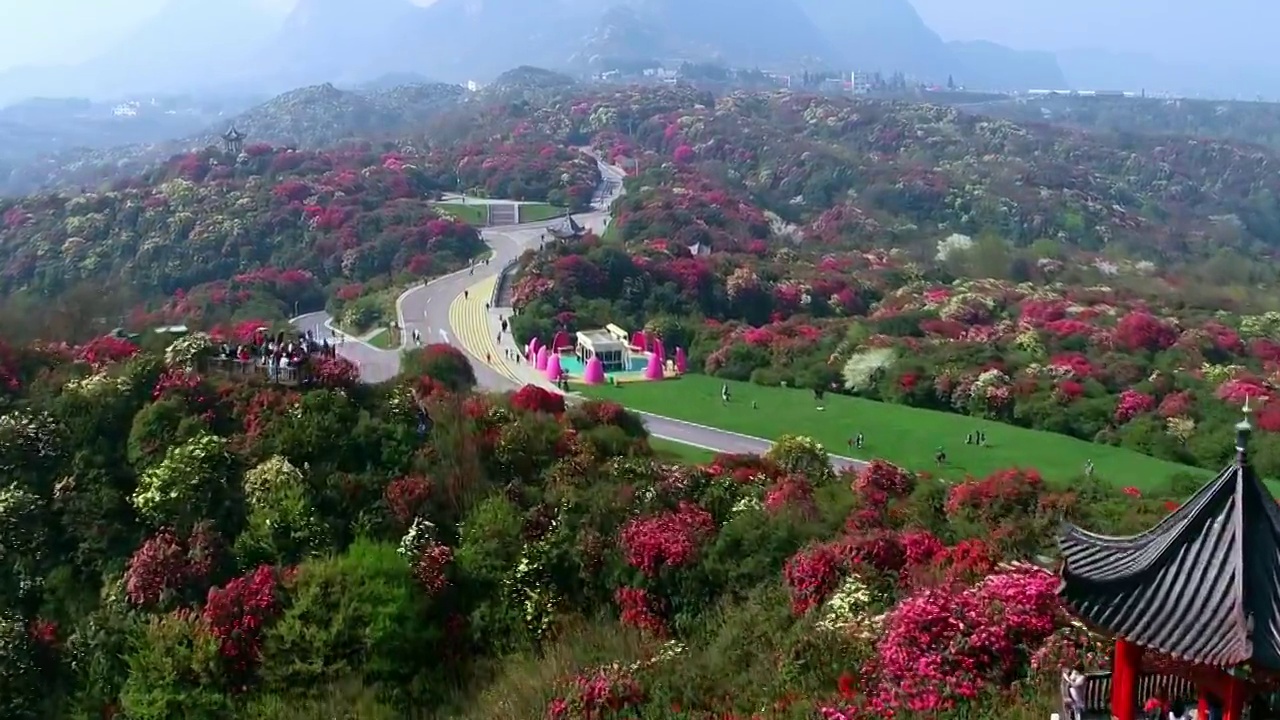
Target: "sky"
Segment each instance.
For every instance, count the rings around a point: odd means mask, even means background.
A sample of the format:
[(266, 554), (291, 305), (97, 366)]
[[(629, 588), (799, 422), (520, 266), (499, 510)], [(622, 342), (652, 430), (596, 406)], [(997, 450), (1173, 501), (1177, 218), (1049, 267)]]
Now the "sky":
[[(159, 11), (167, 0), (5, 0), (0, 0), (0, 71), (19, 65), (53, 65), (72, 64), (91, 59), (109, 49), (112, 43)], [(257, 4), (282, 16), (289, 11), (296, 0), (251, 0)], [(435, 0), (411, 0), (419, 5), (428, 5)], [(356, 6), (360, 0), (351, 0)]]
[[(947, 40), (986, 39), (1019, 49), (1056, 50), (1090, 48), (1143, 53), (1173, 64), (1211, 63), (1239, 68), (1273, 63), (1269, 42), (1280, 21), (1280, 1), (1264, 0), (911, 0), (926, 22)], [(70, 64), (92, 58), (160, 8), (165, 0), (0, 0), (0, 71), (19, 64)], [(250, 0), (283, 15), (296, 0)], [(428, 5), (435, 0), (413, 0), (419, 4)]]

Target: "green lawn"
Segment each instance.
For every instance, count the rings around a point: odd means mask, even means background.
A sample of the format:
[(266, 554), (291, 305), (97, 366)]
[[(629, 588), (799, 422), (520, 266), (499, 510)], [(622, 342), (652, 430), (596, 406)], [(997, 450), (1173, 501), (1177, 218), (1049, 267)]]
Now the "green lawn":
[(375, 347), (386, 350), (397, 348), (400, 344), (398, 334), (384, 328), (368, 339), (367, 342)]
[[(809, 435), (825, 445), (829, 452), (866, 459), (881, 458), (915, 470), (924, 470), (951, 478), (986, 474), (997, 469), (1019, 466), (1037, 468), (1047, 480), (1065, 481), (1081, 477), (1086, 460), (1092, 459), (1097, 477), (1119, 485), (1155, 490), (1165, 488), (1171, 475), (1190, 472), (1208, 479), (1210, 472), (1152, 458), (1127, 450), (969, 417), (828, 394), (823, 412), (818, 410), (810, 391), (767, 387), (730, 381), (731, 401), (727, 406), (720, 400), (721, 379), (691, 374), (676, 380), (575, 388), (586, 395), (614, 400), (627, 407), (771, 440), (785, 434)], [(966, 446), (966, 434), (980, 430), (987, 432), (987, 447)], [(847, 440), (859, 432), (865, 433), (865, 448), (860, 451), (848, 449)], [(934, 465), (934, 452), (938, 446), (944, 446), (949, 461), (943, 469)]]
[(531, 204), (519, 206), (519, 222), (524, 223), (537, 222), (547, 220), (554, 218), (561, 217), (567, 212), (566, 208), (545, 204)]
[(481, 204), (435, 203), (434, 207), (439, 210), (453, 215), (465, 222), (477, 226), (483, 226), (487, 224), (488, 218), (488, 211), (486, 206)]

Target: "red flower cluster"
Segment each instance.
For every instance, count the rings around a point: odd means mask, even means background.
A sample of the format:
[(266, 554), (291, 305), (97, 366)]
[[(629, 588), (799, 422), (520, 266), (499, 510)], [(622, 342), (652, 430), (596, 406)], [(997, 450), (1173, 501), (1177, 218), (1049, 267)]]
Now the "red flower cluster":
[(1156, 405), (1154, 398), (1149, 395), (1133, 389), (1129, 389), (1122, 392), (1118, 400), (1114, 414), (1114, 419), (1117, 424), (1123, 424), (1128, 422), (1138, 415), (1155, 409)]
[(632, 519), (622, 529), (620, 539), (622, 550), (627, 563), (643, 572), (646, 576), (655, 577), (663, 566), (677, 568), (687, 564), (693, 560), (701, 544), (714, 535), (716, 528), (714, 520), (708, 512), (689, 502), (682, 500), (678, 510)]
[(430, 479), (419, 476), (411, 476), (393, 480), (384, 491), (384, 500), (392, 516), (404, 527), (408, 527), (414, 519), (422, 514), (432, 493), (433, 484)]
[(447, 546), (433, 541), (428, 543), (422, 550), (418, 558), (413, 564), (413, 574), (430, 597), (436, 597), (443, 593), (449, 584), (448, 569), (453, 560), (452, 550)]
[(513, 408), (530, 412), (558, 415), (563, 413), (565, 409), (564, 396), (553, 392), (536, 385), (527, 384), (511, 395), (511, 403)]
[(202, 380), (200, 376), (182, 369), (174, 368), (164, 371), (158, 379), (153, 390), (152, 396), (153, 400), (159, 400), (176, 395), (188, 399), (193, 399), (201, 403), (204, 399), (196, 392), (200, 390)]
[(659, 601), (642, 588), (621, 587), (615, 591), (614, 598), (620, 610), (621, 620), (623, 624), (633, 627), (657, 637), (667, 637), (667, 626), (660, 613)]
[(579, 675), (570, 681), (568, 691), (564, 696), (553, 699), (547, 706), (546, 720), (602, 720), (621, 717), (623, 711), (637, 707), (644, 702), (645, 694), (637, 681), (627, 672), (618, 668), (610, 667)]
[(784, 476), (766, 491), (763, 504), (766, 510), (771, 513), (778, 513), (788, 509), (799, 512), (802, 516), (809, 517), (813, 516), (817, 510), (814, 498), (814, 489), (808, 479), (801, 475), (792, 475)]
[(333, 389), (354, 387), (358, 379), (358, 367), (349, 360), (340, 356), (330, 357), (322, 357), (314, 356), (310, 359), (311, 367), (311, 376), (320, 386)]
[(969, 479), (950, 488), (946, 504), (946, 512), (949, 518), (981, 523), (991, 527), (1005, 521), (1025, 518), (1036, 511), (1044, 485), (1038, 471), (1015, 469), (998, 470), (982, 480)]
[(790, 592), (793, 615), (800, 616), (821, 605), (838, 586), (847, 567), (847, 558), (843, 548), (838, 543), (814, 544), (798, 552), (785, 563), (784, 570), (784, 580)]
[(126, 598), (134, 605), (146, 608), (156, 607), (190, 590), (202, 590), (221, 558), (223, 548), (220, 536), (205, 523), (196, 527), (185, 543), (171, 529), (165, 528), (146, 540), (130, 559), (124, 577)]
[(87, 363), (96, 369), (127, 359), (135, 355), (139, 350), (138, 346), (129, 340), (108, 335), (96, 338), (77, 348), (76, 359)]
[(263, 564), (251, 573), (235, 579), (222, 588), (214, 588), (209, 591), (202, 617), (212, 635), (220, 641), (220, 652), (233, 672), (241, 675), (252, 671), (260, 660), (263, 635), (266, 623), (275, 617), (280, 610), (280, 579), (275, 568)]
[(881, 506), (889, 499), (904, 498), (913, 492), (915, 485), (915, 477), (905, 469), (882, 460), (876, 459), (862, 466), (858, 472), (852, 488), (855, 494), (871, 505)]
[(1173, 346), (1178, 340), (1179, 330), (1171, 324), (1164, 322), (1145, 312), (1130, 312), (1120, 319), (1114, 331), (1114, 338), (1118, 345), (1131, 351), (1144, 351), (1157, 352)]

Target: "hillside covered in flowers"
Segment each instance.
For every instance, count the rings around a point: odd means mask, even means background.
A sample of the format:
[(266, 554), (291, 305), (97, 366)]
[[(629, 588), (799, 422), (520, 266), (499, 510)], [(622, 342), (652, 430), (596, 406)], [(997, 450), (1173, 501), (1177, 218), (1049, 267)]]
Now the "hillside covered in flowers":
[[(515, 289), (517, 339), (609, 324), (653, 329), (672, 345), (690, 347), (693, 369), (728, 379), (794, 387), (824, 387), (883, 401), (966, 414), (1123, 446), (1168, 459), (1213, 469), (1219, 463), (1244, 397), (1270, 398), (1280, 370), (1274, 292), (1280, 232), (1274, 211), (1280, 158), (1262, 148), (1178, 136), (1106, 136), (986, 118), (943, 107), (745, 92), (718, 98), (677, 88), (662, 92), (620, 92), (571, 99), (506, 123), (593, 145), (634, 172), (607, 236), (558, 245), (525, 258)], [(1260, 440), (1259, 460), (1270, 474), (1280, 472), (1280, 447), (1270, 435)], [(1264, 408), (1260, 424), (1269, 432), (1280, 430), (1280, 406)]]
[[(133, 326), (177, 321), (205, 328), (226, 320), (284, 317), (322, 308), (333, 299), (349, 304), (386, 288), (450, 272), (475, 258), (484, 249), (475, 228), (435, 210), (429, 203), (443, 191), (469, 190), (496, 196), (557, 202), (576, 209), (588, 203), (599, 177), (595, 162), (567, 148), (516, 139), (420, 151), (408, 145), (354, 146), (326, 151), (304, 151), (249, 144), (237, 158), (215, 149), (179, 155), (141, 175), (117, 180), (101, 192), (56, 192), (0, 201), (0, 296), (6, 296), (14, 328), (47, 312), (46, 301), (77, 287), (92, 286), (101, 308), (114, 304)], [(34, 322), (29, 335), (48, 338), (48, 325)]]
[(697, 720), (872, 717), (1041, 718), (1053, 706), (1059, 668), (1078, 660), (1101, 667), (1100, 641), (1074, 625), (1055, 599), (1056, 576), (1025, 563), (1051, 551), (1051, 530), (1065, 519), (1117, 534), (1150, 526), (1177, 502), (1085, 482), (1067, 491), (1046, 486), (1033, 469), (1011, 469), (952, 485), (877, 460), (856, 473), (834, 473), (823, 448), (805, 437), (783, 437), (767, 457), (721, 456), (698, 466), (673, 465), (653, 455), (639, 419), (615, 404), (595, 400), (567, 408), (562, 397), (532, 386), (504, 396), (477, 393), (467, 359), (449, 346), (428, 346), (413, 356), (412, 371), (383, 386), (356, 385), (351, 373), (320, 373), (299, 387), (226, 377), (209, 360), (218, 336), (194, 334), (148, 351), (120, 338), (97, 338), (84, 345), (0, 346), (0, 576), (0, 705), (6, 718), (262, 719), (431, 717), (595, 719), (609, 717)]

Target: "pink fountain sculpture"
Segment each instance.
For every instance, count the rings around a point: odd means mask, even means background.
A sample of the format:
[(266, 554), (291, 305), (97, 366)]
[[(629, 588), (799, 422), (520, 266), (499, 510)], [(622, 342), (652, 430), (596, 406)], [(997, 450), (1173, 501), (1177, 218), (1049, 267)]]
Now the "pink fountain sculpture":
[(540, 342), (536, 336), (529, 341), (528, 348), (528, 356), (531, 358), (536, 357), (536, 354), (540, 346)]
[(535, 370), (544, 371), (546, 370), (549, 357), (549, 353), (546, 347), (540, 347), (536, 349), (535, 364)]
[(566, 348), (571, 348), (574, 343), (567, 332), (562, 330), (556, 332), (551, 343), (550, 348), (551, 352), (556, 352)]
[(605, 383), (605, 375), (602, 361), (598, 357), (594, 356), (587, 361), (584, 371), (583, 382), (589, 385), (598, 385)]
[(560, 358), (559, 354), (551, 353), (547, 359), (545, 365), (545, 375), (547, 379), (553, 382), (559, 382), (562, 370)]
[(647, 349), (647, 341), (645, 333), (642, 331), (637, 331), (632, 334), (631, 345), (640, 349), (643, 350)]
[(664, 379), (664, 375), (661, 358), (655, 353), (650, 353), (644, 375), (647, 380), (660, 380)]
[(676, 369), (682, 374), (686, 372), (687, 370), (688, 359), (683, 347), (676, 347), (675, 359)]

